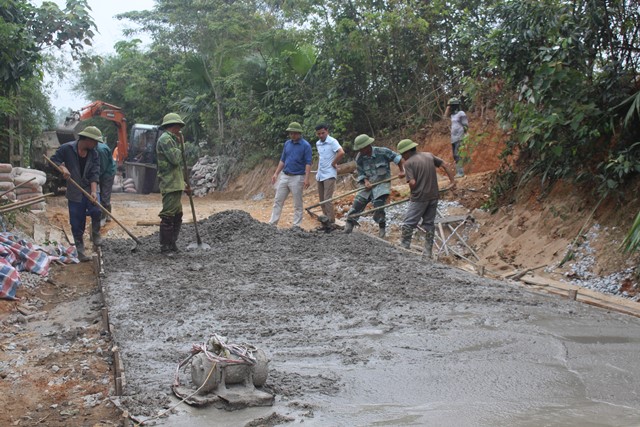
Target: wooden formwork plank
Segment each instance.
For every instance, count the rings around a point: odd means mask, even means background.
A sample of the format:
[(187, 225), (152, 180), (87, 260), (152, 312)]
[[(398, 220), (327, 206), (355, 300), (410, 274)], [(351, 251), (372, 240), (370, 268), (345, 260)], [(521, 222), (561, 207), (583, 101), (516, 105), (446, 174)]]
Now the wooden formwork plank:
[(533, 285), (540, 288), (544, 288), (547, 292), (567, 296), (569, 297), (573, 295), (575, 300), (592, 305), (613, 310), (638, 317), (640, 317), (640, 303), (628, 300), (624, 298), (608, 295), (575, 285), (558, 281), (553, 279), (536, 276), (523, 276), (520, 280), (526, 284)]

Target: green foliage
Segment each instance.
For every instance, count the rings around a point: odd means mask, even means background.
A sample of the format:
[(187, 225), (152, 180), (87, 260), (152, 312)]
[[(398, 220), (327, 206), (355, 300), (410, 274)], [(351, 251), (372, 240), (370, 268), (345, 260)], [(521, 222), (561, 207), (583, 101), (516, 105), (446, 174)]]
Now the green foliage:
[[(486, 17), (468, 18), (469, 12), (483, 3), (478, 0), (381, 2), (368, 0), (347, 3), (334, 1), (263, 2), (250, 0), (228, 2), (220, 0), (159, 0), (152, 11), (126, 13), (120, 17), (133, 20), (152, 36), (151, 54), (123, 49), (83, 76), (80, 86), (94, 99), (102, 99), (123, 107), (132, 122), (148, 122), (135, 102), (152, 110), (176, 108), (187, 114), (188, 131), (194, 139), (207, 141), (218, 152), (233, 146), (237, 156), (257, 150), (266, 153), (276, 152), (286, 135), (285, 126), (293, 120), (306, 124), (308, 138), (312, 139), (314, 125), (325, 121), (340, 140), (349, 140), (359, 133), (382, 134), (402, 128), (409, 132), (438, 117), (447, 94), (443, 87), (459, 87), (459, 79), (470, 64), (469, 49), (478, 34), (486, 32)], [(152, 68), (164, 71), (164, 76), (146, 74)], [(118, 76), (126, 77), (127, 82), (119, 83)], [(462, 32), (462, 21), (468, 30)]]
[(511, 203), (513, 199), (514, 190), (517, 179), (517, 173), (509, 166), (505, 165), (497, 172), (493, 178), (493, 182), (491, 186), (491, 191), (488, 199), (482, 206), (483, 209), (489, 210), (494, 214), (503, 203)]
[(486, 133), (479, 133), (469, 132), (465, 134), (465, 135), (459, 146), (458, 152), (462, 165), (466, 165), (471, 161), (471, 157), (473, 153), (482, 139), (486, 137)]
[(84, 45), (90, 45), (95, 26), (88, 12), (87, 0), (67, 0), (65, 9), (60, 9), (54, 2), (44, 1), (39, 8), (25, 1), (9, 0), (0, 0), (0, 71), (0, 155), (4, 161), (9, 161), (9, 139), (17, 146), (22, 147), (22, 162), (28, 165), (30, 161), (29, 156), (30, 141), (37, 137), (43, 129), (52, 125), (53, 119), (49, 102), (42, 84), (43, 74), (42, 70), (47, 60), (45, 51), (50, 48), (62, 49), (67, 47), (74, 59), (84, 55)]
[[(497, 100), (497, 110), (504, 126), (512, 135), (510, 151), (517, 147), (526, 166), (521, 182), (537, 176), (545, 184), (559, 178), (579, 176), (593, 178), (588, 172), (601, 162), (603, 177), (599, 180), (610, 183), (619, 182), (632, 173), (637, 173), (633, 167), (616, 167), (620, 155), (629, 157), (626, 151), (636, 138), (633, 131), (622, 134), (615, 145), (607, 142), (614, 137), (615, 130), (620, 128), (622, 117), (616, 108), (625, 97), (631, 82), (629, 75), (637, 74), (639, 58), (630, 46), (613, 42), (618, 38), (623, 39), (640, 31), (640, 12), (629, 2), (569, 2), (557, 0), (539, 1), (497, 2), (492, 9), (495, 21), (494, 29), (476, 46), (476, 53), (487, 58), (475, 66), (473, 78), (467, 81), (469, 88), (478, 92), (492, 86), (501, 86), (501, 95)], [(640, 102), (633, 102), (632, 111), (640, 107)], [(605, 22), (609, 32), (601, 31)]]
[(640, 142), (637, 142), (629, 147), (616, 152), (612, 152), (607, 160), (599, 164), (598, 169), (602, 172), (596, 176), (600, 181), (599, 192), (603, 194), (608, 193), (621, 188), (625, 182), (631, 175), (640, 173)]
[(84, 52), (84, 45), (90, 45), (95, 25), (88, 11), (89, 7), (86, 0), (67, 0), (66, 8), (62, 11), (54, 2), (44, 1), (40, 7), (36, 7), (24, 1), (8, 0), (0, 0), (0, 44), (2, 48), (0, 67), (0, 92), (5, 94), (9, 91), (18, 88), (22, 80), (29, 78), (40, 72), (38, 68), (43, 60), (43, 49), (49, 46), (59, 48), (68, 46), (73, 56), (78, 57)]
[(640, 248), (640, 212), (639, 212), (628, 234), (624, 240), (622, 245), (624, 252), (628, 253), (638, 251)]
[[(153, 38), (150, 47), (144, 50), (136, 39), (117, 44), (116, 53), (87, 69), (79, 86), (91, 97), (122, 106), (131, 123), (157, 123), (166, 112), (178, 110), (185, 115), (187, 137), (211, 152), (247, 159), (249, 164), (267, 156), (277, 157), (287, 136), (284, 129), (291, 120), (303, 123), (307, 140), (314, 140), (314, 126), (321, 121), (330, 124), (332, 134), (346, 144), (363, 131), (377, 137), (402, 134), (409, 136), (431, 121), (441, 119), (446, 101), (452, 94), (463, 94), (469, 107), (494, 108), (510, 137), (504, 157), (517, 153), (521, 163), (501, 171), (489, 203), (493, 207), (505, 200), (515, 186), (534, 178), (546, 185), (557, 179), (579, 177), (608, 190), (624, 188), (622, 184), (636, 173), (637, 148), (633, 144), (640, 139), (640, 97), (635, 86), (639, 70), (640, 57), (633, 45), (640, 31), (640, 12), (631, 0), (606, 0), (602, 2), (555, 0), (450, 0), (381, 2), (377, 0), (338, 1), (300, 0), (283, 2), (251, 0), (157, 0), (152, 11), (126, 13), (120, 18), (132, 20)], [(485, 135), (477, 131), (463, 144), (462, 155), (466, 160)]]

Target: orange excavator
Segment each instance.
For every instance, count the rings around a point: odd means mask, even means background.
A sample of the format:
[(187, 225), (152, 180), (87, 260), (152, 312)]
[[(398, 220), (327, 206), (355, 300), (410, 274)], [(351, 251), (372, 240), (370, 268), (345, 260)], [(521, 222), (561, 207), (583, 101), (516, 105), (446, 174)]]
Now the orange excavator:
[(118, 140), (116, 146), (113, 151), (114, 158), (120, 167), (127, 158), (129, 146), (127, 130), (127, 121), (125, 116), (120, 107), (101, 101), (95, 101), (90, 104), (81, 108), (80, 110), (72, 113), (72, 115), (65, 120), (65, 127), (87, 119), (95, 117), (100, 117), (112, 121), (118, 129)]

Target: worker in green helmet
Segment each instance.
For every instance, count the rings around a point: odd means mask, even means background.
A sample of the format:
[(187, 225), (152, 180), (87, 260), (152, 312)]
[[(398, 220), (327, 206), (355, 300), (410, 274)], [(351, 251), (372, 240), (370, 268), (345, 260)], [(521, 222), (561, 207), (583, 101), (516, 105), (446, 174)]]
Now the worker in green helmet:
[(410, 248), (413, 232), (420, 222), (426, 231), (426, 239), (424, 253), (426, 257), (431, 258), (435, 228), (434, 221), (436, 216), (439, 193), (436, 169), (440, 167), (445, 171), (451, 183), (451, 189), (455, 189), (456, 185), (453, 172), (443, 160), (428, 152), (417, 152), (418, 144), (409, 139), (403, 139), (398, 143), (397, 150), (402, 156), (405, 162), (404, 167), (406, 179), (411, 191), (410, 200), (401, 229), (402, 231), (401, 246), (407, 249)]
[(164, 116), (160, 129), (165, 131), (158, 140), (156, 147), (158, 170), (157, 174), (162, 200), (162, 210), (159, 214), (161, 219), (159, 236), (161, 249), (161, 253), (169, 256), (178, 251), (176, 243), (181, 229), (183, 213), (181, 199), (182, 194), (185, 189), (185, 177), (182, 165), (182, 153), (184, 141), (181, 131), (185, 124), (179, 115), (175, 113), (169, 113)]
[(461, 108), (461, 101), (457, 98), (451, 98), (448, 102), (445, 112), (445, 116), (450, 117), (451, 121), (451, 140), (453, 156), (456, 166), (456, 176), (460, 177), (464, 176), (464, 172), (462, 164), (460, 160), (459, 149), (463, 139), (468, 130), (469, 123), (466, 114)]
[(88, 197), (73, 185), (67, 185), (66, 195), (68, 202), (70, 224), (79, 260), (82, 262), (91, 260), (91, 257), (86, 254), (83, 236), (85, 231), (87, 215), (91, 217), (91, 237), (94, 248), (101, 246), (102, 240), (100, 233), (100, 221), (102, 212), (97, 205), (100, 201), (98, 189), (100, 172), (100, 163), (96, 146), (103, 141), (102, 133), (96, 126), (89, 126), (78, 133), (78, 139), (60, 146), (51, 158), (52, 162), (59, 166), (65, 180), (73, 180), (91, 196)]
[[(373, 184), (391, 178), (390, 162), (396, 163), (400, 171), (399, 176), (404, 177), (404, 161), (401, 155), (388, 148), (371, 146), (375, 139), (361, 133), (354, 141), (353, 149), (358, 152), (356, 163), (358, 176), (357, 181), (365, 187), (357, 193), (352, 206), (348, 213), (344, 233), (351, 233), (354, 226), (358, 224), (357, 219), (349, 216), (363, 212), (367, 204), (371, 202), (374, 208), (385, 206), (391, 190), (390, 182), (383, 183), (375, 186)], [(379, 226), (379, 237), (384, 238), (386, 234), (386, 217), (384, 209), (379, 209), (373, 214), (373, 219)]]

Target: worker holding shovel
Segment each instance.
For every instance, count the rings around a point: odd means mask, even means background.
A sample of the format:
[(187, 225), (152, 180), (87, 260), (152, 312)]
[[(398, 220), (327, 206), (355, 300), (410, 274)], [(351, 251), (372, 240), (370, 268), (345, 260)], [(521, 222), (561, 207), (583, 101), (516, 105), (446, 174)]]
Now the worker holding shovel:
[[(347, 221), (345, 227), (345, 233), (351, 233), (358, 220), (349, 216), (361, 213), (369, 202), (373, 203), (374, 208), (385, 206), (391, 190), (390, 182), (373, 185), (378, 182), (387, 180), (391, 177), (390, 162), (397, 164), (400, 170), (399, 177), (404, 177), (404, 160), (401, 155), (386, 147), (376, 147), (372, 146), (374, 139), (365, 134), (360, 134), (354, 141), (353, 149), (359, 152), (356, 158), (358, 176), (357, 180), (365, 188), (357, 193), (352, 206), (347, 215)], [(386, 234), (386, 218), (384, 209), (378, 209), (373, 216), (374, 221), (379, 225), (379, 237), (384, 238)]]
[(160, 236), (161, 253), (168, 255), (178, 251), (176, 243), (181, 229), (183, 213), (181, 199), (182, 194), (185, 189), (185, 177), (182, 166), (182, 148), (183, 140), (180, 133), (184, 123), (179, 115), (175, 113), (165, 114), (160, 128), (165, 131), (159, 138), (156, 146), (158, 169), (157, 175), (162, 199), (162, 210), (159, 214), (161, 220), (159, 238)]
[(78, 253), (78, 258), (81, 262), (90, 261), (90, 257), (86, 255), (83, 237), (86, 225), (86, 217), (90, 215), (92, 224), (92, 240), (95, 247), (100, 246), (102, 242), (100, 231), (101, 209), (95, 204), (99, 203), (98, 187), (100, 172), (100, 164), (98, 154), (96, 150), (97, 144), (102, 141), (102, 133), (96, 126), (88, 126), (78, 134), (78, 140), (67, 143), (60, 146), (50, 160), (57, 165), (65, 180), (74, 180), (90, 197), (85, 196), (79, 189), (72, 185), (67, 185), (66, 194), (68, 201), (69, 218), (75, 245)]
[(440, 167), (445, 171), (451, 183), (450, 189), (455, 189), (456, 185), (453, 171), (449, 168), (443, 160), (427, 152), (418, 152), (416, 148), (418, 144), (409, 139), (403, 139), (398, 144), (397, 149), (405, 161), (404, 166), (406, 174), (406, 180), (411, 190), (410, 202), (406, 212), (404, 221), (402, 225), (402, 235), (401, 246), (410, 249), (413, 231), (422, 219), (422, 227), (426, 230), (424, 256), (430, 259), (433, 247), (435, 226), (434, 221), (436, 217), (439, 193), (436, 168)]

